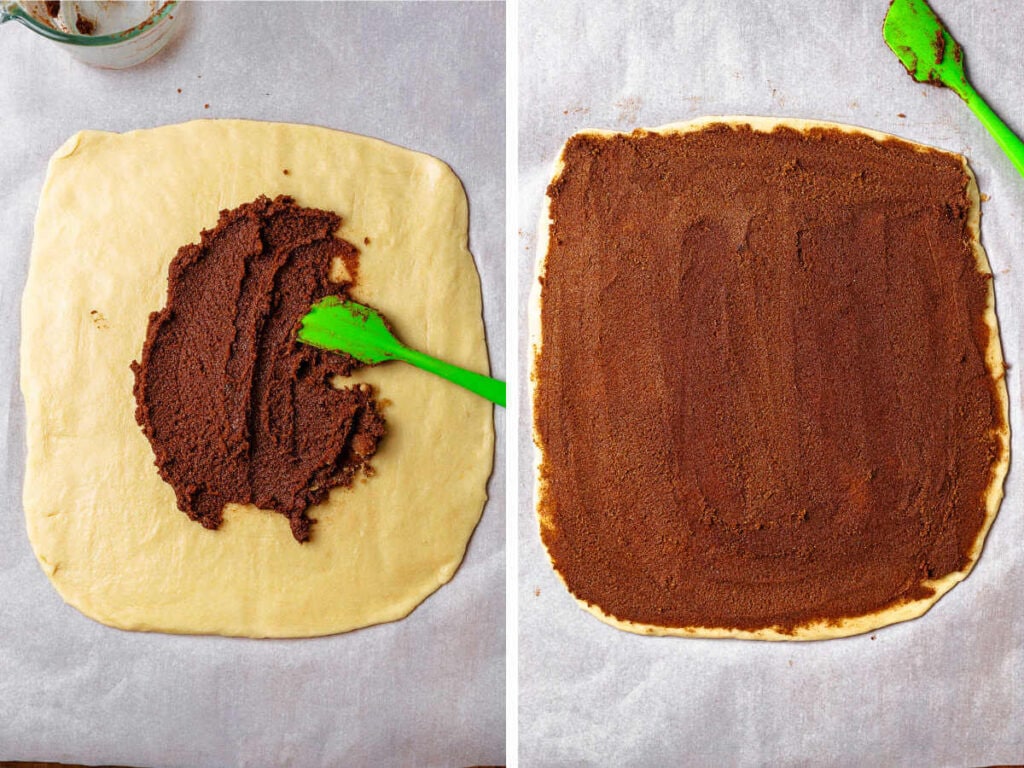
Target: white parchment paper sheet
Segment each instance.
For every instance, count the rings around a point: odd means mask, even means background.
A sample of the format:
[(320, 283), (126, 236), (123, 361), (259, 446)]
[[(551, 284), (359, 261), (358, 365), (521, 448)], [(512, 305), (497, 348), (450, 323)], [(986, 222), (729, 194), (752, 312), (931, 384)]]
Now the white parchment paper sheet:
[(498, 450), (488, 503), (461, 569), (452, 580), (403, 621), (333, 637), (300, 641), (262, 641), (122, 632), (96, 624), (62, 602), (35, 561), (25, 534), (21, 499), (24, 453), (24, 411), (18, 384), (19, 305), (27, 267), (36, 205), (50, 154), (73, 132), (86, 128), (122, 131), (206, 117), (233, 117), (311, 123), (378, 137), (444, 159), (463, 180), (471, 205), (470, 245), (480, 268), (493, 371), (504, 377), (504, 6), (500, 3), (190, 3), (184, 31), (169, 49), (139, 68), (118, 72), (93, 69), (72, 60), (54, 44), (13, 23), (0, 29), (0, 381), (0, 758), (152, 766), (447, 766), (502, 763), (504, 756), (504, 414), (497, 408)]
[[(532, 508), (533, 472), (528, 410), (524, 409), (519, 427), (520, 482), (520, 753), (523, 766), (656, 765), (727, 766), (973, 766), (1024, 762), (1024, 494), (1021, 471), (1012, 466), (1005, 500), (974, 573), (919, 620), (849, 639), (803, 644), (637, 637), (606, 626), (579, 609), (554, 576), (540, 543)], [(982, 238), (993, 267), (1004, 351), (1008, 362), (1015, 466), (1023, 453), (1024, 417), (1021, 407), (1021, 306), (1024, 301), (1024, 180), (953, 93), (913, 83), (883, 42), (880, 31), (888, 0), (821, 2), (817, 0), (677, 0), (625, 3), (614, 0), (521, 1), (520, 8), (520, 245), (518, 257), (520, 355), (526, 355), (525, 314), (541, 200), (559, 146), (580, 128), (633, 129), (706, 115), (745, 114), (816, 118), (862, 125), (965, 154), (990, 200), (983, 205)], [(1024, 5), (1014, 0), (965, 3), (933, 0), (933, 5), (963, 46), (973, 83), (1018, 133), (1024, 133), (1024, 57), (1018, 37), (1024, 25)]]

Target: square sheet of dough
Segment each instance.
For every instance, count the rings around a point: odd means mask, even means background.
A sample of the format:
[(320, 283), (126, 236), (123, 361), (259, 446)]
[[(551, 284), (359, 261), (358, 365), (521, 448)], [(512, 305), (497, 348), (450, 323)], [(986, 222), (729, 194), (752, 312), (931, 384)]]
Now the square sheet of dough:
[[(826, 639), (864, 633), (893, 623), (910, 620), (922, 615), (944, 595), (967, 576), (980, 555), (986, 535), (999, 509), (1003, 496), (1003, 484), (1009, 465), (1009, 430), (1007, 425), (998, 435), (999, 455), (993, 465), (990, 485), (985, 497), (985, 519), (969, 552), (969, 562), (965, 568), (925, 582), (935, 592), (931, 596), (898, 604), (871, 613), (834, 620), (812, 621), (785, 632), (772, 627), (750, 631), (725, 627), (688, 626), (678, 627), (641, 623), (617, 618), (607, 613), (599, 606), (574, 596), (580, 606), (604, 622), (623, 630), (645, 635), (724, 638), (728, 637), (777, 641)], [(910, 144), (906, 139), (855, 126), (807, 119), (746, 116), (712, 116), (643, 130), (650, 133), (671, 135), (698, 131), (717, 123), (751, 127), (755, 131), (769, 133), (780, 126), (803, 132), (818, 128), (857, 133), (882, 141), (894, 139)], [(539, 239), (529, 312), (531, 348), (531, 398), (537, 395), (538, 360), (542, 349), (541, 315), (543, 279), (547, 269), (549, 228), (553, 225), (548, 196), (538, 229)], [(989, 283), (988, 301), (983, 320), (990, 329), (990, 346), (984, 353), (988, 369), (996, 378), (996, 388), (1004, 426), (1008, 424), (1008, 401), (993, 287)], [(970, 183), (966, 193), (971, 203), (967, 224), (978, 272), (992, 274), (980, 238), (980, 199), (976, 180), (964, 157), (957, 156)], [(534, 426), (535, 499), (540, 529), (556, 526), (545, 509), (549, 489), (543, 479), (544, 451), (543, 439), (535, 421)], [(552, 180), (557, 180), (565, 168), (563, 155), (567, 142), (556, 160)], [(608, 137), (620, 135), (612, 131), (589, 129), (577, 133)], [(559, 578), (569, 591), (574, 591), (552, 561)], [(943, 151), (917, 144), (924, 151)]]
[(317, 520), (310, 543), (297, 544), (283, 515), (229, 504), (220, 530), (206, 530), (177, 509), (173, 489), (158, 476), (151, 447), (135, 421), (131, 362), (140, 355), (150, 313), (165, 305), (168, 265), (179, 247), (198, 240), (200, 230), (215, 226), (219, 212), (263, 196), (291, 195), (299, 205), (333, 210), (344, 219), (338, 234), (362, 251), (354, 297), (379, 308), (409, 345), (475, 371), (488, 372), (478, 276), (467, 243), (467, 202), (458, 177), (438, 159), (365, 137), (309, 126), (233, 120), (205, 120), (122, 134), (86, 131), (70, 138), (52, 157), (39, 208), (22, 316), (21, 381), (29, 419), (24, 501), (28, 533), (40, 564), (65, 600), (93, 619), (124, 629), (251, 636), (293, 637), (329, 634), (401, 618), (454, 575), (481, 514), (493, 460), (492, 406), (483, 399), (408, 365), (390, 364), (358, 372), (352, 380), (372, 383), (384, 407), (388, 433), (372, 461), (376, 475), (334, 492), (309, 514)]

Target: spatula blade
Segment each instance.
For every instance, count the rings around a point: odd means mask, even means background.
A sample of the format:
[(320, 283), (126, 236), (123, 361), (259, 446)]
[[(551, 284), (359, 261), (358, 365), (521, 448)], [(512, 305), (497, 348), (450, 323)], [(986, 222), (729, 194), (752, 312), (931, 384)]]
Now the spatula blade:
[(393, 359), (400, 346), (381, 315), (370, 307), (347, 300), (342, 300), (335, 296), (329, 296), (316, 303), (302, 319), (297, 336), (301, 342), (324, 349), (343, 352), (364, 363), (374, 364)]
[(954, 39), (925, 0), (892, 0), (883, 23), (883, 36), (887, 44), (915, 80), (938, 85), (946, 85), (959, 92), (962, 85), (966, 83), (962, 48)]

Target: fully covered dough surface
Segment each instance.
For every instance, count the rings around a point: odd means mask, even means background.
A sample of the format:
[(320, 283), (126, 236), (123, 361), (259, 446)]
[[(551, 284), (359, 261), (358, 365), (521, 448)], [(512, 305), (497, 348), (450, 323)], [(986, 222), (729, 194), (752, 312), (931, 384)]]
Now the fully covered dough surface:
[(229, 504), (220, 530), (204, 530), (177, 509), (173, 490), (157, 474), (152, 450), (135, 421), (130, 364), (141, 352), (149, 314), (165, 303), (167, 266), (179, 247), (216, 223), (218, 212), (263, 196), (290, 195), (301, 205), (335, 211), (344, 220), (337, 234), (362, 250), (354, 298), (381, 309), (407, 344), (481, 373), (488, 370), (478, 277), (467, 243), (467, 204), (461, 184), (449, 168), (434, 158), (368, 138), (311, 126), (230, 120), (200, 121), (122, 134), (86, 131), (71, 137), (52, 158), (40, 203), (22, 315), (22, 384), (29, 426), (24, 502), (28, 534), (40, 564), (65, 600), (95, 620), (126, 629), (268, 637), (300, 637), (335, 633), (403, 617), (455, 574), (482, 511), (493, 460), (492, 407), (482, 399), (410, 366), (391, 364), (358, 371), (351, 380), (373, 384), (384, 405), (388, 432), (372, 462), (375, 473), (308, 511), (318, 521), (311, 542), (298, 545), (281, 515)]
[[(866, 130), (815, 121), (715, 117), (628, 134), (586, 130), (566, 143), (549, 187), (531, 310), (538, 513), (544, 542), (560, 577), (583, 607), (614, 626), (639, 633), (767, 639), (817, 639), (854, 634), (920, 615), (971, 571), (998, 507), (1009, 459), (1006, 392), (989, 265), (980, 244), (978, 188), (963, 158)], [(764, 148), (777, 128), (783, 149), (715, 165), (708, 153), (692, 152), (690, 166), (680, 168), (649, 149), (731, 134)], [(888, 147), (898, 148), (911, 168), (930, 157), (946, 169), (908, 182), (879, 164), (844, 175), (850, 160)], [(797, 144), (824, 142), (830, 134), (837, 145), (859, 148), (849, 157), (837, 154), (833, 168)], [(602, 148), (623, 158), (619, 175), (608, 174)], [(916, 204), (915, 193), (932, 194), (931, 184), (952, 198)], [(794, 245), (770, 232), (777, 223), (784, 237), (793, 221), (800, 223)], [(750, 165), (748, 187), (720, 189)], [(926, 471), (894, 481), (904, 460)], [(935, 264), (939, 236), (955, 257)], [(761, 467), (748, 444), (770, 443)], [(924, 460), (939, 445), (953, 457)], [(934, 356), (956, 342), (956, 359)], [(717, 264), (728, 279), (703, 278)], [(886, 183), (897, 191), (880, 210)], [(901, 547), (906, 565), (888, 564)], [(814, 176), (827, 181), (826, 205)], [(578, 206), (565, 221), (566, 198)], [(762, 193), (777, 196), (766, 209)]]

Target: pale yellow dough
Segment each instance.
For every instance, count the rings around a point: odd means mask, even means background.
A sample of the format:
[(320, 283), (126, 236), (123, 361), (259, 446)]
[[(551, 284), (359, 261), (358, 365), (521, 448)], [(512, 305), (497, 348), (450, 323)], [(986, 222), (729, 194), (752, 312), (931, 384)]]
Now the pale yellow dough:
[[(895, 623), (910, 620), (923, 615), (945, 594), (968, 575), (980, 556), (986, 535), (998, 512), (1003, 496), (1003, 483), (1009, 467), (1010, 436), (1009, 429), (999, 434), (1000, 450), (986, 498), (986, 519), (969, 553), (969, 562), (964, 569), (924, 583), (935, 591), (931, 597), (903, 603), (875, 613), (845, 618), (835, 622), (813, 622), (797, 627), (791, 633), (769, 628), (753, 631), (716, 627), (672, 627), (639, 623), (620, 619), (606, 613), (600, 606), (576, 599), (579, 605), (599, 619), (619, 629), (643, 635), (749, 639), (774, 641), (793, 640), (821, 640), (865, 633)], [(780, 126), (802, 131), (818, 127), (862, 134), (881, 140), (895, 138), (913, 144), (905, 139), (865, 128), (816, 120), (746, 116), (709, 117), (642, 130), (663, 134), (679, 134), (700, 130), (711, 124), (746, 125), (757, 131), (770, 132)], [(536, 362), (541, 349), (541, 281), (545, 275), (550, 216), (550, 199), (546, 197), (544, 211), (538, 230), (537, 262), (530, 300), (529, 321), (531, 345), (531, 395), (535, 392)], [(995, 381), (1001, 409), (1008, 425), (1008, 400), (993, 288), (990, 280), (984, 321), (992, 331), (986, 357), (988, 368)], [(991, 275), (989, 262), (980, 241), (980, 200), (976, 179), (965, 158), (948, 152), (959, 159), (969, 180), (968, 196), (972, 204), (967, 221), (978, 271)], [(544, 457), (540, 436), (534, 426), (536, 496), (539, 524), (542, 528), (554, 524), (540, 513), (542, 500), (546, 492), (540, 470)], [(615, 136), (615, 132), (593, 129), (578, 132), (586, 135)], [(558, 178), (564, 167), (561, 151), (551, 177)], [(915, 145), (922, 151), (942, 151), (919, 144)], [(554, 569), (567, 589), (561, 573)]]
[(493, 459), (492, 407), (486, 401), (408, 365), (391, 364), (359, 372), (354, 380), (372, 382), (385, 402), (388, 434), (372, 462), (377, 474), (333, 493), (309, 514), (317, 519), (311, 543), (300, 545), (292, 538), (284, 515), (229, 505), (221, 530), (207, 531), (176, 508), (173, 490), (157, 474), (152, 449), (134, 419), (132, 360), (140, 355), (150, 313), (165, 304), (167, 266), (181, 244), (197, 241), (199, 230), (216, 225), (218, 213), (263, 195), (291, 194), (300, 205), (334, 210), (345, 219), (338, 233), (363, 251), (354, 296), (381, 309), (406, 343), (481, 373), (488, 370), (479, 281), (467, 243), (467, 203), (459, 180), (440, 160), (368, 138), (310, 126), (217, 119), (120, 134), (86, 131), (71, 137), (52, 158), (40, 203), (22, 315), (22, 387), (29, 422), (24, 501), (28, 533), (40, 564), (65, 600), (91, 618), (124, 629), (266, 637), (295, 637), (331, 634), (403, 617), (454, 575), (481, 514)]

